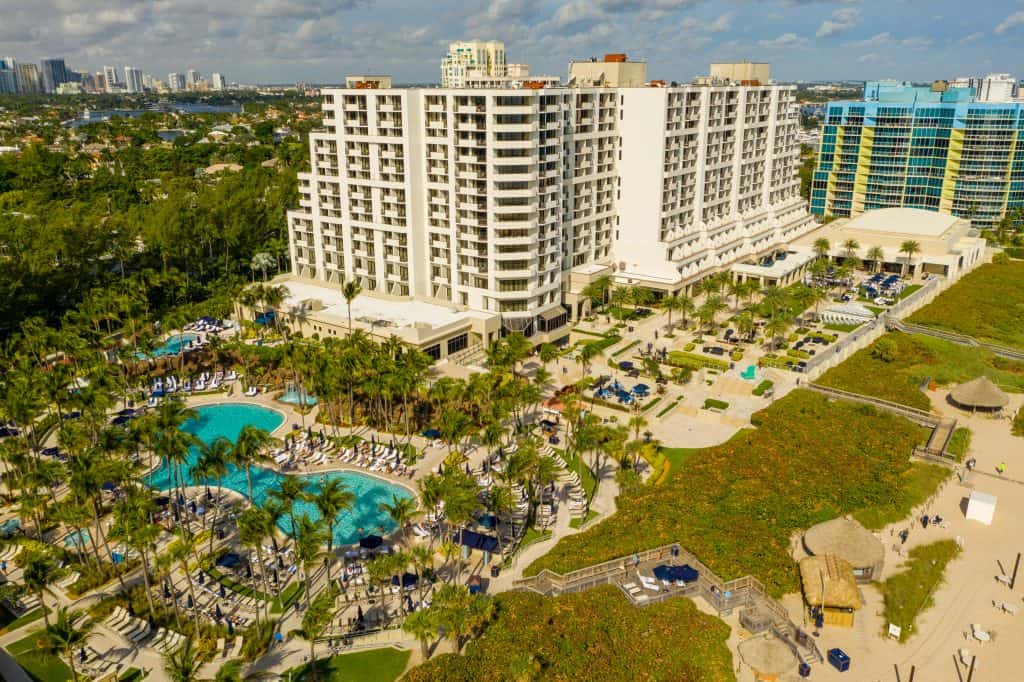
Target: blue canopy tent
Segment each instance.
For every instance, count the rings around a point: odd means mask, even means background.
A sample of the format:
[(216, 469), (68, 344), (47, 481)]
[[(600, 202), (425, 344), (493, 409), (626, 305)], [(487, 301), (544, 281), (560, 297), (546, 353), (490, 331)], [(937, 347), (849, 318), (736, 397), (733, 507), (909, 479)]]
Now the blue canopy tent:
[(426, 438), (430, 439), (434, 439), (439, 438), (441, 434), (439, 430), (435, 428), (431, 428), (423, 431), (421, 435)]
[(659, 565), (653, 570), (654, 576), (659, 579), (673, 582), (682, 581), (688, 584), (697, 580), (699, 576), (699, 572), (687, 564), (679, 566)]
[(618, 364), (620, 370), (625, 371), (631, 371), (634, 367), (634, 363), (630, 361), (620, 361)]
[(398, 575), (392, 576), (391, 583), (394, 587), (400, 585), (404, 588), (415, 586), (418, 582), (418, 577), (416, 574), (405, 572), (400, 579)]
[(223, 555), (216, 560), (216, 566), (226, 568), (231, 568), (237, 565), (241, 561), (241, 557), (236, 553), (230, 552)]

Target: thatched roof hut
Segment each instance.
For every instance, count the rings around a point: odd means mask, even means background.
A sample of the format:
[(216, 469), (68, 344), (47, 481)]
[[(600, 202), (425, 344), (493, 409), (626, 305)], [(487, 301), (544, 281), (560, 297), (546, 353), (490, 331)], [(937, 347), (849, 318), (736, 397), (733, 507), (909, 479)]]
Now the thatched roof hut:
[(856, 521), (848, 517), (841, 517), (817, 525), (804, 532), (803, 543), (809, 554), (816, 556), (833, 555), (846, 561), (852, 566), (854, 577), (861, 582), (868, 582), (881, 573), (885, 555), (883, 543), (869, 531)]
[(980, 409), (990, 411), (997, 411), (1009, 404), (1009, 399), (1005, 393), (986, 377), (982, 376), (976, 379), (960, 385), (953, 389), (949, 395), (950, 400), (959, 407), (972, 410)]
[(851, 565), (841, 558), (830, 555), (807, 557), (799, 561), (799, 566), (805, 600), (810, 606), (819, 607), (824, 604), (824, 609), (857, 610), (863, 605), (857, 584), (854, 578)]

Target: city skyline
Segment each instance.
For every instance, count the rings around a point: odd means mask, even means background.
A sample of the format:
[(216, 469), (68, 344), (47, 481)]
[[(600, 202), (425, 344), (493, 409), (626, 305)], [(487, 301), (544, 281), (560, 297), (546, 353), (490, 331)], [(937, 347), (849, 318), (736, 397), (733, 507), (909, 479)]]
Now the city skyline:
[(94, 72), (111, 63), (129, 64), (150, 74), (166, 74), (191, 64), (201, 72), (230, 71), (234, 80), (258, 83), (341, 82), (346, 72), (385, 72), (400, 82), (437, 82), (435, 60), (450, 41), (468, 38), (504, 40), (511, 62), (528, 62), (533, 72), (564, 76), (565, 62), (615, 50), (648, 60), (651, 77), (688, 81), (709, 62), (745, 59), (771, 62), (779, 81), (893, 78), (920, 80), (992, 71), (1023, 72), (1024, 57), (1016, 47), (1024, 33), (1024, 4), (1008, 0), (978, 4), (967, 9), (951, 0), (922, 3), (907, 2), (804, 0), (711, 3), (700, 0), (498, 0), (477, 11), (443, 0), (426, 9), (389, 0), (363, 1), (260, 0), (242, 17), (220, 2), (169, 1), (153, 5), (132, 0), (106, 1), (90, 11), (71, 11), (63, 0), (49, 0), (7, 11), (0, 32), (0, 53), (16, 56), (20, 62), (38, 62), (47, 57), (64, 57), (70, 67)]

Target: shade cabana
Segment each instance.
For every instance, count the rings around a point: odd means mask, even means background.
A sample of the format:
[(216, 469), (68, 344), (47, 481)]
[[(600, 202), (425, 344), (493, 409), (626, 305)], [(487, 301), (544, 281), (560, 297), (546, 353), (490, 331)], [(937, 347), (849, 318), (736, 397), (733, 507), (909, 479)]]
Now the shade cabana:
[(832, 555), (805, 557), (799, 563), (802, 584), (805, 601), (812, 611), (820, 610), (825, 624), (853, 627), (854, 619), (854, 612), (863, 605), (851, 565), (847, 561)]
[(1000, 410), (1009, 403), (1009, 399), (1005, 393), (986, 377), (983, 376), (955, 387), (949, 394), (950, 401), (957, 406), (972, 411), (979, 410), (995, 412)]
[(833, 555), (846, 561), (851, 565), (855, 579), (859, 582), (868, 582), (881, 575), (885, 555), (883, 543), (869, 531), (856, 521), (848, 517), (841, 517), (815, 525), (804, 533), (803, 544), (808, 553), (815, 556)]

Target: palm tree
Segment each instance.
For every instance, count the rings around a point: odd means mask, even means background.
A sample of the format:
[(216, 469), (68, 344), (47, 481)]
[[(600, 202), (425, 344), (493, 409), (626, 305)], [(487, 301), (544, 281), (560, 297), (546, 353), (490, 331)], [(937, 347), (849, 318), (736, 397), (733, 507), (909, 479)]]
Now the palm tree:
[(300, 628), (293, 630), (291, 634), (299, 636), (308, 641), (309, 645), (309, 664), (313, 680), (319, 680), (319, 668), (316, 656), (316, 642), (323, 636), (333, 619), (333, 608), (334, 594), (329, 590), (320, 594), (312, 603), (303, 615)]
[(355, 502), (356, 496), (341, 479), (330, 479), (321, 484), (320, 490), (311, 498), (327, 526), (327, 544), (328, 552), (327, 575), (327, 582), (331, 585), (331, 566), (333, 562), (333, 547), (334, 527), (337, 521), (338, 514), (343, 511), (350, 510)]
[(348, 312), (348, 325), (349, 335), (351, 335), (353, 330), (351, 309), (352, 301), (359, 296), (362, 291), (361, 285), (356, 280), (352, 280), (345, 283), (341, 292), (345, 298)]
[(855, 239), (850, 238), (843, 242), (844, 254), (844, 259), (850, 259), (856, 257), (858, 249), (860, 248), (859, 242)]
[(115, 504), (113, 512), (114, 523), (109, 532), (111, 537), (119, 539), (131, 548), (139, 552), (143, 565), (143, 575), (150, 618), (156, 619), (154, 606), (152, 601), (150, 551), (154, 549), (160, 534), (160, 527), (151, 521), (156, 510), (155, 502), (149, 493), (139, 490), (132, 490), (126, 497)]
[(906, 254), (906, 261), (904, 267), (903, 276), (906, 276), (912, 259), (916, 255), (922, 252), (920, 242), (913, 240), (908, 240), (901, 243), (900, 250), (899, 248), (900, 253)]
[(871, 268), (872, 272), (877, 272), (881, 267), (884, 261), (884, 252), (881, 246), (871, 246), (866, 254), (866, 260), (871, 261)]
[(763, 329), (771, 347), (774, 347), (776, 339), (784, 335), (791, 325), (788, 319), (783, 316), (772, 316), (767, 322)]
[(707, 324), (710, 328), (714, 326), (717, 315), (728, 307), (724, 300), (718, 294), (709, 294), (702, 306), (698, 309), (697, 313), (702, 324)]
[[(258, 507), (248, 507), (239, 514), (237, 521), (240, 543), (244, 546), (253, 548), (256, 553), (258, 562), (261, 567), (260, 573), (265, 594), (270, 594), (266, 573), (263, 569), (265, 565), (263, 559), (263, 542), (268, 533), (273, 534), (273, 524), (265, 510)], [(269, 603), (264, 599), (264, 607), (269, 609)], [(259, 622), (259, 611), (257, 607), (257, 626)]]
[(249, 503), (255, 504), (251, 473), (251, 468), (256, 462), (268, 459), (265, 453), (266, 448), (276, 445), (279, 441), (273, 438), (266, 430), (260, 429), (248, 423), (242, 429), (230, 453), (229, 461), (237, 467), (241, 468), (245, 471)]
[(828, 239), (824, 238), (817, 238), (813, 244), (813, 249), (820, 260), (827, 257), (831, 249), (831, 245)]
[(744, 310), (737, 315), (735, 319), (737, 330), (741, 336), (749, 338), (755, 328), (755, 321), (753, 313), (749, 310)]
[(664, 297), (661, 302), (661, 307), (668, 312), (668, 319), (667, 324), (671, 327), (673, 311), (681, 313), (683, 322), (684, 329), (687, 321), (687, 315), (694, 311), (695, 305), (691, 297), (681, 292)]
[(296, 519), (294, 513), (294, 507), (295, 503), (306, 498), (308, 491), (308, 484), (305, 479), (295, 476), (286, 476), (281, 479), (278, 488), (269, 490), (269, 498), (280, 503), (286, 511), (290, 521), (293, 535), (296, 527)]
[(276, 260), (269, 252), (259, 252), (254, 255), (251, 261), (250, 266), (254, 273), (257, 269), (262, 272), (263, 280), (267, 281), (267, 270), (275, 266)]
[(294, 551), (303, 568), (307, 600), (312, 599), (310, 570), (318, 563), (322, 555), (321, 549), (327, 539), (322, 519), (315, 523), (308, 515), (303, 514), (293, 526)]
[(391, 519), (401, 531), (403, 543), (405, 542), (408, 530), (407, 526), (418, 513), (417, 505), (415, 499), (410, 497), (399, 497), (393, 493), (391, 503), (384, 502), (378, 503), (378, 509), (383, 512), (387, 513)]
[(429, 644), (437, 635), (438, 630), (436, 620), (433, 612), (429, 609), (421, 609), (409, 615), (402, 624), (402, 629), (415, 637), (420, 642), (422, 649), (422, 654), (424, 661), (430, 658), (430, 651)]
[(75, 652), (83, 648), (93, 633), (94, 622), (87, 618), (83, 618), (82, 611), (69, 612), (68, 607), (61, 605), (57, 607), (54, 623), (48, 623), (40, 634), (40, 638), (37, 643), (37, 647), (47, 654), (64, 656), (72, 672), (72, 679), (77, 682), (78, 675), (75, 663)]
[(36, 550), (27, 552), (23, 569), (23, 580), (25, 587), (37, 597), (43, 610), (44, 623), (49, 627), (50, 623), (48, 615), (49, 611), (46, 606), (43, 597), (45, 592), (49, 592), (49, 585), (54, 581), (56, 568), (53, 558), (43, 551)]
[(199, 671), (203, 663), (202, 662), (195, 638), (186, 638), (184, 644), (180, 647), (164, 654), (164, 669), (168, 677), (174, 682), (197, 682), (199, 678)]
[[(612, 278), (606, 274), (596, 279), (589, 283), (582, 289), (581, 294), (591, 301), (597, 300), (603, 305), (607, 304), (608, 294), (612, 286)], [(587, 309), (589, 313), (590, 306), (588, 305)]]

